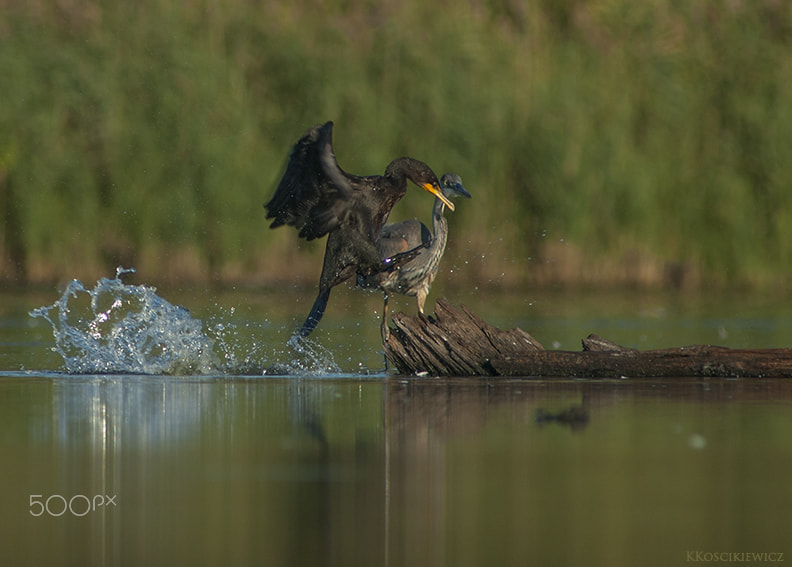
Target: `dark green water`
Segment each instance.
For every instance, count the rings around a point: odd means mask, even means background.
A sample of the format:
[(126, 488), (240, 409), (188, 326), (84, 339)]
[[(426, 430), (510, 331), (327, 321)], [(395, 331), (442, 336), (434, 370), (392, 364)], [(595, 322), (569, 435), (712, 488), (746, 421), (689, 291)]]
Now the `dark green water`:
[[(342, 373), (294, 377), (87, 375), (61, 374), (47, 324), (26, 316), (28, 310), (56, 299), (46, 294), (4, 294), (0, 319), (0, 447), (2, 454), (0, 497), (0, 544), (4, 565), (603, 565), (687, 565), (711, 562), (745, 564), (748, 553), (758, 554), (751, 564), (776, 565), (792, 559), (792, 382), (781, 380), (656, 380), (416, 379), (382, 373), (377, 343), (376, 296), (344, 311), (345, 295), (329, 313), (316, 342), (325, 346)], [(487, 319), (501, 326), (521, 325), (549, 347), (579, 348), (573, 342), (591, 332), (643, 348), (714, 342), (731, 346), (788, 346), (790, 333), (788, 314), (764, 300), (752, 304), (655, 297), (618, 297), (602, 301), (559, 297), (550, 299), (492, 297)], [(311, 300), (278, 299), (277, 313), (268, 309), (268, 296), (164, 294), (206, 321), (236, 323), (235, 350), (254, 349), (262, 363), (290, 355), (281, 346)], [(557, 412), (581, 406), (589, 421), (575, 425), (537, 422), (537, 411)], [(462, 301), (483, 315), (488, 312), (483, 300), (472, 295)]]

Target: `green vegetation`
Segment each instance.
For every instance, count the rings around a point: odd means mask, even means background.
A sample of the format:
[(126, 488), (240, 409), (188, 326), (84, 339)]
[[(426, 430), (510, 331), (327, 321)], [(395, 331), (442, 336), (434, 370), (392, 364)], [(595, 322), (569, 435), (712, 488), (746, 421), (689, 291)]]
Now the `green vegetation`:
[[(475, 197), (452, 214), (448, 264), (469, 281), (531, 282), (736, 283), (783, 282), (792, 254), (792, 11), (785, 2), (543, 0), (504, 2), (246, 2), (239, 0), (158, 0), (43, 3), (0, 0), (0, 214), (0, 279), (35, 282), (113, 274), (115, 265), (136, 266), (147, 281), (276, 281), (315, 276), (323, 244), (299, 245), (294, 230), (267, 231), (262, 205), (274, 189), (290, 147), (308, 126), (329, 119), (336, 120), (335, 142), (340, 165), (354, 173), (381, 173), (391, 158), (407, 154), (428, 162), (437, 172), (458, 171)], [(428, 217), (430, 198), (415, 191), (399, 204), (393, 218)]]

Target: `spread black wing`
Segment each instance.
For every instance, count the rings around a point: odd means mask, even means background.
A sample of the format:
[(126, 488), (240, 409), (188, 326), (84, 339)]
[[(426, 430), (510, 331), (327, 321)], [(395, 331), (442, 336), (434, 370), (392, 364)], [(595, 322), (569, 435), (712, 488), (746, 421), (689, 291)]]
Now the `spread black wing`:
[(274, 219), (269, 227), (275, 228), (285, 224), (293, 226), (300, 230), (300, 236), (309, 240), (323, 236), (338, 226), (342, 216), (340, 212), (351, 190), (343, 172), (336, 163), (332, 145), (332, 122), (328, 122), (323, 125), (310, 128), (295, 145), (291, 152), (284, 174), (271, 200), (265, 205), (268, 219)]

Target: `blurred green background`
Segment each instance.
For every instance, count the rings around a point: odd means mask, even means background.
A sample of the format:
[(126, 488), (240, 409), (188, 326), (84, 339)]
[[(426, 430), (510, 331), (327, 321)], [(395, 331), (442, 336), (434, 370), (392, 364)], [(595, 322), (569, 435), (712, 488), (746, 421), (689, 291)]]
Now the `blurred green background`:
[[(268, 230), (263, 205), (272, 194), (292, 145), (312, 124), (334, 119), (336, 155), (344, 170), (361, 174), (382, 173), (389, 160), (406, 154), (428, 162), (436, 172), (457, 171), (474, 197), (451, 214), (451, 236), (445, 266), (463, 283), (675, 286), (786, 286), (792, 241), (792, 4), (781, 1), (666, 0), (396, 1), (246, 1), (242, 0), (0, 1), (0, 282), (31, 284), (113, 275), (115, 265), (135, 266), (146, 281), (216, 284), (315, 282), (324, 244), (299, 241), (293, 229)], [(411, 190), (390, 219), (419, 216), (428, 224), (431, 197)]]

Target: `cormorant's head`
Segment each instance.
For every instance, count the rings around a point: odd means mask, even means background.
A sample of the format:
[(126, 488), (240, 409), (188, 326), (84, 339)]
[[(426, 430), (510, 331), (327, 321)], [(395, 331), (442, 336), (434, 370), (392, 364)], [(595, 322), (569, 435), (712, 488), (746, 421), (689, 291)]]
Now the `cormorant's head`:
[(448, 197), (444, 194), (445, 190), (441, 188), (437, 182), (426, 182), (420, 185), (427, 191), (431, 193), (441, 200), (449, 209), (453, 211), (455, 207)]
[(401, 175), (405, 176), (418, 186), (430, 193), (434, 195), (453, 211), (455, 207), (443, 193), (440, 182), (436, 175), (428, 165), (418, 160), (407, 157), (403, 157), (395, 160), (386, 168), (385, 176), (396, 178)]

